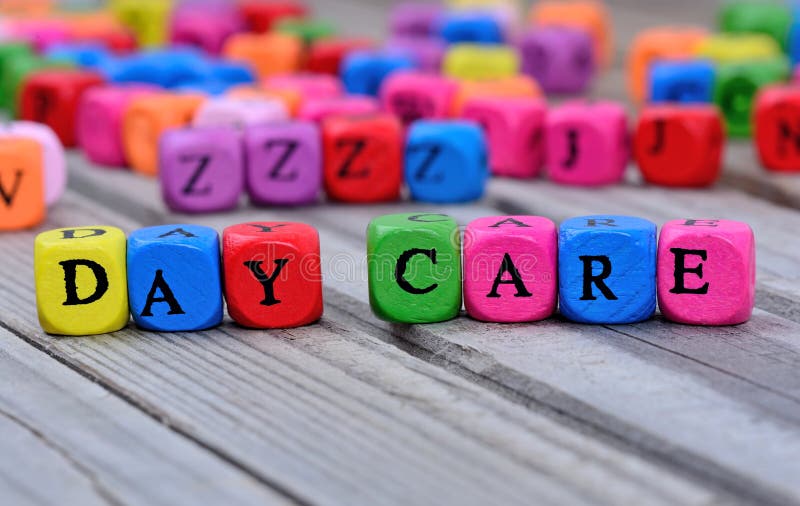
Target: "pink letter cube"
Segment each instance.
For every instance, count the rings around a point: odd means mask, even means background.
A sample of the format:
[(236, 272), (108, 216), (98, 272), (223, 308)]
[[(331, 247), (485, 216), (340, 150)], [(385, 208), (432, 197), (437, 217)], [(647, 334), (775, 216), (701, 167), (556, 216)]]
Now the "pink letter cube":
[(699, 325), (733, 325), (746, 322), (753, 312), (755, 295), (755, 241), (752, 229), (745, 223), (723, 220), (679, 220), (669, 222), (662, 228), (658, 249), (658, 267), (657, 272), (658, 298), (661, 311), (665, 318), (679, 323)]
[(196, 127), (221, 126), (230, 126), (240, 128), (251, 125), (284, 121), (288, 119), (289, 115), (285, 105), (277, 100), (262, 98), (249, 98), (222, 97), (209, 100), (200, 106), (194, 117), (193, 124)]
[(557, 233), (555, 224), (547, 218), (528, 216), (501, 216), (482, 218), (471, 222), (466, 229), (464, 244), (464, 298), (467, 312), (475, 319), (490, 322), (525, 322), (542, 320), (552, 315), (556, 309), (557, 293)]
[(244, 160), (241, 133), (233, 127), (205, 127), (199, 128), (169, 130), (162, 134), (159, 145), (159, 176), (161, 181), (163, 198), (170, 209), (179, 212), (195, 213), (212, 212), (235, 209), (244, 190)]
[(474, 121), (482, 125), (487, 135), (490, 157), (489, 163), (492, 173), (496, 175), (520, 178), (528, 178), (536, 176), (540, 171), (544, 158), (544, 130), (546, 114), (546, 106), (541, 100), (526, 98), (477, 97), (467, 100), (462, 114), (465, 119)]
[(618, 183), (622, 178), (629, 159), (627, 119), (625, 111), (621, 105), (611, 102), (570, 102), (550, 112), (547, 117), (546, 134), (546, 163), (550, 179), (558, 183), (580, 186), (594, 186)]
[(322, 169), (321, 136), (317, 123), (305, 121), (294, 121), (282, 123), (259, 125), (248, 128), (245, 134), (245, 153), (247, 162), (246, 177), (248, 191), (253, 202), (262, 205), (274, 205), (291, 206), (312, 204), (318, 199), (322, 184)]
[(442, 76), (417, 72), (400, 72), (392, 75), (385, 80), (380, 94), (383, 107), (385, 111), (396, 115), (406, 127), (418, 119), (446, 119), (449, 115), (458, 86), (454, 80)]
[(271, 76), (264, 80), (263, 84), (267, 89), (295, 91), (299, 93), (303, 100), (313, 99), (332, 98), (340, 97), (344, 92), (343, 88), (339, 79), (334, 76), (328, 74), (306, 73), (297, 73)]
[(380, 112), (380, 105), (377, 100), (371, 97), (361, 96), (344, 96), (336, 98), (310, 99), (305, 102), (299, 111), (298, 118), (311, 121), (320, 122), (330, 116), (347, 115), (356, 116), (374, 114)]
[(43, 124), (25, 121), (16, 121), (0, 127), (0, 137), (19, 137), (28, 138), (36, 141), (41, 145), (43, 153), (45, 197), (45, 204), (49, 206), (56, 203), (63, 194), (67, 183), (67, 176), (65, 154), (62, 144), (51, 128)]
[(122, 120), (127, 106), (136, 98), (145, 94), (156, 92), (158, 88), (145, 85), (134, 86), (103, 86), (90, 88), (83, 94), (79, 108), (76, 123), (76, 134), (78, 143), (88, 159), (95, 164), (113, 167), (124, 167), (128, 165), (124, 152), (122, 137)]

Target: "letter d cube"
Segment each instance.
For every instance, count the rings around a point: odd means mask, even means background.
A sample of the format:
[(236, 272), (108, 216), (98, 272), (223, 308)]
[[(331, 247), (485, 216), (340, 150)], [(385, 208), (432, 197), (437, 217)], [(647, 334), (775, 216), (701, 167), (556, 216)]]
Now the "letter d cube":
[(461, 308), (461, 257), (460, 234), (456, 222), (448, 216), (439, 214), (401, 214), (383, 216), (375, 219), (370, 223), (367, 233), (368, 270), (370, 302), (373, 312), (383, 320), (404, 323), (430, 323), (448, 320), (457, 316)]
[(322, 316), (323, 304), (319, 233), (313, 227), (300, 223), (278, 222), (259, 222), (242, 224), (229, 227), (223, 232), (223, 259), (225, 288), (229, 314), (240, 325), (253, 328), (291, 328), (311, 324)]
[(42, 233), (37, 236), (34, 247), (34, 258), (37, 307), (40, 323), (46, 333), (61, 335), (89, 335), (109, 333), (122, 329), (129, 320), (126, 269), (126, 238), (122, 231), (114, 227), (92, 226), (83, 228), (65, 228)]
[(571, 321), (594, 324), (624, 324), (640, 322), (653, 316), (656, 305), (656, 225), (641, 218), (603, 215), (574, 218), (562, 223), (559, 234), (559, 301), (562, 315)]
[(724, 220), (692, 220), (671, 221), (665, 224), (662, 229), (658, 248), (658, 296), (660, 309), (665, 318), (678, 323), (709, 326), (718, 325), (734, 325), (746, 322), (752, 314), (755, 297), (755, 241), (752, 229), (746, 223)]

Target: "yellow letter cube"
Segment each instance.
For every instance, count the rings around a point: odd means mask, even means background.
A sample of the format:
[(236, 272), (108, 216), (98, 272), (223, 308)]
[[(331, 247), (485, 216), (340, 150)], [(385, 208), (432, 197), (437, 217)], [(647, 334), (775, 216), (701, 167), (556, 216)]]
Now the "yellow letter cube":
[(91, 226), (89, 227), (57, 229), (39, 234), (35, 240), (34, 259), (37, 306), (40, 323), (46, 333), (61, 335), (90, 335), (114, 332), (126, 326), (129, 318), (126, 259), (126, 236), (120, 229), (112, 227)]
[(717, 34), (706, 38), (698, 44), (696, 55), (720, 63), (732, 63), (750, 60), (772, 59), (782, 54), (780, 46), (769, 36), (758, 34)]
[(162, 46), (167, 40), (169, 20), (172, 12), (172, 3), (168, 0), (113, 0), (111, 4), (111, 9), (119, 21), (131, 30), (136, 37), (140, 45), (147, 47)]
[(456, 44), (447, 52), (443, 66), (445, 75), (459, 79), (479, 80), (500, 79), (512, 77), (519, 74), (520, 64), (520, 59), (516, 50), (510, 46), (490, 45)]

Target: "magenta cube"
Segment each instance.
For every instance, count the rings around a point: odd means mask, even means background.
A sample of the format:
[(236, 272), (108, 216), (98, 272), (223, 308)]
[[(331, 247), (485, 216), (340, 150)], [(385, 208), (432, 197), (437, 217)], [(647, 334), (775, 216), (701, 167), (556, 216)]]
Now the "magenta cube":
[(595, 186), (619, 183), (622, 179), (629, 159), (629, 142), (626, 112), (620, 104), (613, 102), (591, 102), (576, 101), (567, 103), (548, 112), (545, 131), (546, 147), (545, 157), (548, 177), (556, 183), (579, 186)]
[(592, 37), (585, 30), (563, 27), (541, 27), (532, 29), (523, 35), (518, 44), (522, 61), (521, 68), (523, 73), (532, 77), (539, 83), (544, 91), (548, 93), (574, 94), (583, 93), (589, 86), (595, 73), (595, 62)]
[(388, 41), (384, 46), (387, 50), (394, 51), (401, 51), (411, 56), (415, 61), (419, 70), (424, 72), (433, 73), (440, 73), (447, 46), (442, 40), (434, 38), (425, 38), (405, 36), (395, 36)]
[(665, 318), (678, 323), (708, 326), (741, 324), (750, 319), (754, 308), (756, 277), (755, 242), (753, 231), (746, 223), (727, 220), (702, 219), (668, 221), (662, 228), (658, 246), (657, 279), (659, 307)]
[(421, 119), (444, 119), (449, 116), (458, 86), (454, 80), (440, 75), (427, 74), (418, 72), (398, 72), (388, 77), (383, 83), (380, 94), (382, 105), (384, 110), (398, 117), (405, 126)]
[(404, 2), (396, 5), (392, 8), (389, 17), (389, 24), (390, 34), (396, 36), (426, 37), (430, 37), (434, 35), (435, 29), (440, 18), (444, 13), (444, 8), (439, 3), (431, 2)]
[(245, 152), (247, 161), (246, 178), (247, 189), (252, 202), (258, 205), (294, 206), (312, 204), (316, 202), (320, 193), (322, 182), (322, 154), (320, 129), (317, 124), (309, 121), (294, 121), (290, 122), (255, 126), (247, 129), (245, 133)]
[(344, 90), (340, 80), (336, 77), (328, 74), (304, 73), (299, 73), (295, 74), (285, 74), (272, 76), (265, 79), (263, 83), (267, 89), (284, 90), (297, 91), (304, 100), (332, 98), (340, 97), (344, 94)]
[(498, 216), (478, 219), (470, 223), (466, 229), (464, 241), (464, 275), (463, 286), (465, 306), (469, 316), (482, 321), (506, 323), (538, 321), (550, 317), (556, 309), (557, 293), (557, 233), (555, 224), (547, 218), (531, 216)]
[(111, 167), (124, 167), (128, 166), (124, 151), (122, 136), (122, 123), (124, 114), (127, 107), (133, 100), (145, 94), (157, 92), (159, 88), (143, 85), (133, 86), (103, 86), (90, 88), (82, 95), (76, 121), (76, 133), (78, 145), (83, 151), (88, 159), (95, 164)]
[(488, 140), (490, 157), (489, 165), (493, 175), (521, 178), (530, 178), (538, 175), (543, 164), (545, 151), (544, 132), (547, 109), (545, 103), (541, 100), (533, 98), (485, 97), (476, 97), (466, 100), (462, 114), (463, 118), (477, 122), (483, 126)]
[(202, 104), (195, 114), (192, 124), (197, 127), (218, 126), (228, 126), (240, 128), (252, 125), (288, 120), (289, 114), (285, 104), (278, 100), (263, 98), (220, 97), (208, 100)]
[(377, 99), (371, 97), (350, 95), (334, 98), (311, 99), (306, 101), (302, 106), (298, 114), (298, 118), (319, 123), (328, 117), (340, 115), (366, 115), (380, 112), (380, 105)]
[(245, 168), (241, 133), (233, 127), (205, 127), (169, 130), (162, 134), (159, 145), (159, 173), (163, 197), (168, 207), (173, 211), (191, 213), (205, 213), (235, 209), (244, 190)]
[(194, 9), (184, 8), (176, 11), (172, 18), (170, 29), (170, 41), (176, 45), (186, 45), (199, 48), (210, 54), (215, 55), (220, 53), (227, 38), (243, 29), (243, 22), (234, 8), (223, 7), (200, 6)]

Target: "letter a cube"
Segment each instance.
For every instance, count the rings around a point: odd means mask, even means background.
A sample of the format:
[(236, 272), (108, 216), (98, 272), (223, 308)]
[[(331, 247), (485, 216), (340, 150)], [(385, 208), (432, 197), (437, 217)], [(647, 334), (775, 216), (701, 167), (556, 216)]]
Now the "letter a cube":
[(573, 322), (595, 324), (626, 324), (639, 322), (651, 318), (656, 308), (656, 225), (641, 218), (603, 215), (574, 218), (562, 223), (559, 233), (559, 295), (561, 314)]
[(448, 320), (457, 317), (461, 308), (461, 256), (460, 235), (457, 223), (449, 216), (438, 214), (400, 214), (378, 217), (369, 224), (367, 236), (368, 281), (371, 307), (374, 313), (383, 320), (402, 323), (430, 323)]
[(150, 330), (171, 332), (188, 331), (197, 331), (213, 327), (221, 323), (223, 316), (223, 305), (220, 262), (220, 242), (216, 230), (207, 227), (192, 225), (165, 225), (140, 229), (132, 233), (128, 239), (127, 254), (127, 268), (130, 309), (134, 320), (139, 327)]
[(311, 226), (300, 223), (278, 222), (259, 222), (242, 224), (229, 227), (223, 232), (223, 253), (224, 279), (229, 315), (240, 325), (252, 328), (292, 328), (310, 324), (320, 319), (323, 312), (323, 302), (319, 233)]
[(43, 162), (43, 151), (39, 143), (32, 139), (8, 137), (0, 139), (0, 231), (9, 230), (17, 230), (34, 227), (43, 221), (46, 215), (45, 192), (46, 183)]
[(556, 308), (557, 298), (557, 231), (554, 223), (546, 218), (531, 216), (502, 216), (482, 218), (471, 222), (466, 229), (464, 243), (464, 296), (466, 309), (470, 316), (481, 321), (494, 322), (525, 322), (542, 320), (552, 315)]
[(39, 234), (34, 242), (34, 266), (39, 322), (46, 333), (59, 335), (90, 335), (114, 332), (126, 326), (129, 318), (126, 266), (126, 235), (117, 227), (93, 226), (83, 228), (69, 228), (53, 230)]
[(658, 248), (658, 298), (661, 311), (665, 318), (678, 323), (709, 326), (741, 324), (750, 319), (755, 303), (755, 243), (753, 231), (747, 224), (728, 220), (707, 220), (692, 219), (671, 221), (662, 227)]

